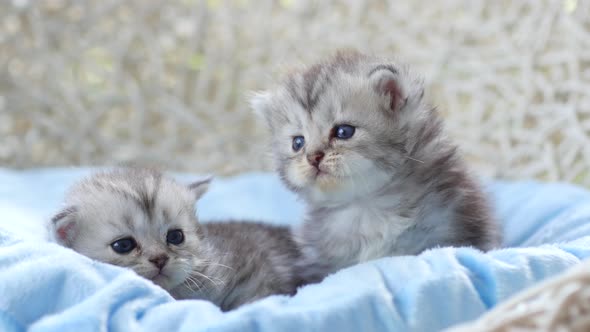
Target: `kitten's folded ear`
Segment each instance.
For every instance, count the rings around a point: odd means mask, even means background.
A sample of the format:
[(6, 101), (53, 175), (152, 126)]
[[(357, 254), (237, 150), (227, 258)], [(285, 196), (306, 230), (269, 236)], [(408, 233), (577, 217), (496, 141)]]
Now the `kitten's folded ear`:
[(57, 242), (67, 247), (71, 247), (78, 232), (76, 216), (77, 208), (73, 206), (71, 206), (62, 210), (51, 218), (53, 234)]
[[(417, 79), (411, 79), (405, 69), (399, 69), (391, 65), (383, 64), (375, 67), (369, 74), (371, 81), (376, 92), (384, 97), (388, 98), (388, 106), (390, 110), (397, 111), (402, 109), (421, 100), (423, 96), (424, 92), (421, 81)], [(404, 75), (403, 79), (400, 75)]]
[(198, 181), (196, 181), (188, 185), (188, 187), (195, 196), (196, 201), (197, 200), (202, 197), (203, 194), (207, 191), (210, 184), (213, 179), (213, 175)]

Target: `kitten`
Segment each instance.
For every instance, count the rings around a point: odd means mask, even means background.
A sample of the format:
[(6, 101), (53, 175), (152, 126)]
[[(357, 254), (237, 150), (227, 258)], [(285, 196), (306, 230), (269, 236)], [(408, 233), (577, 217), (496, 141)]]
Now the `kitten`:
[(294, 294), (299, 282), (294, 273), (294, 263), (299, 257), (299, 252), (288, 228), (252, 223), (240, 222), (199, 224), (195, 215), (195, 202), (207, 189), (210, 180), (199, 181), (187, 186), (182, 185), (154, 170), (127, 168), (96, 174), (75, 184), (70, 190), (66, 198), (66, 208), (52, 219), (52, 232), (57, 242), (93, 259), (120, 266), (127, 267), (165, 289), (176, 299), (206, 299), (221, 307), (225, 311), (272, 294)]
[(337, 270), (357, 263), (385, 256), (418, 254), (427, 249), (440, 246), (473, 246), (486, 251), (499, 245), (500, 237), (485, 196), (469, 173), (455, 146), (443, 132), (443, 124), (435, 108), (425, 103), (423, 82), (407, 68), (386, 60), (350, 51), (337, 53), (334, 57), (290, 74), (285, 81), (274, 89), (254, 95), (250, 104), (265, 120), (270, 129), (272, 148), (279, 174), (286, 186), (298, 194), (308, 205), (307, 216), (297, 235), (302, 250), (304, 271), (309, 281), (316, 281)]

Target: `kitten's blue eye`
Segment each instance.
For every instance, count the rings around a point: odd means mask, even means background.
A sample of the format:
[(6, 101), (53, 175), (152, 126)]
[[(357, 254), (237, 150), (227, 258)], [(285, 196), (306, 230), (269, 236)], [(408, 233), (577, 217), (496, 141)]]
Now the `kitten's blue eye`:
[(339, 125), (334, 128), (334, 136), (340, 139), (348, 139), (352, 137), (354, 135), (355, 131), (355, 127), (354, 126), (343, 124), (345, 125)]
[(293, 138), (292, 147), (295, 152), (299, 151), (304, 145), (305, 144), (305, 140), (303, 136), (297, 136)]
[(183, 230), (176, 229), (178, 230), (172, 230), (168, 231), (166, 239), (168, 243), (175, 245), (178, 245), (184, 242), (184, 235), (182, 231)]
[(116, 252), (119, 254), (126, 254), (128, 253), (137, 247), (137, 243), (136, 242), (133, 238), (129, 237), (117, 240), (112, 243), (111, 244), (111, 248)]

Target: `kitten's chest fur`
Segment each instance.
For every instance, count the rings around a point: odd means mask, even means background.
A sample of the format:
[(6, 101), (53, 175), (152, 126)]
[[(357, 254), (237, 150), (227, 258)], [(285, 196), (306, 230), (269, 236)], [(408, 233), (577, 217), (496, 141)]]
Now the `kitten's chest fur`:
[[(334, 255), (334, 261), (338, 268), (345, 266), (352, 262), (361, 262), (380, 257), (385, 253), (393, 254), (397, 251), (395, 244), (399, 236), (405, 232), (414, 222), (411, 215), (403, 216), (388, 209), (380, 202), (389, 198), (382, 198), (375, 202), (354, 203), (326, 215), (324, 221), (321, 225), (323, 229), (316, 234), (332, 234), (332, 239), (324, 242), (327, 251)], [(396, 198), (392, 196), (390, 199), (395, 202)], [(345, 249), (339, 253), (339, 248)], [(352, 238), (351, 234), (356, 234)]]
[[(487, 237), (492, 236), (492, 231), (481, 232), (489, 225), (485, 223), (490, 219), (478, 196), (480, 192), (470, 190), (470, 186), (451, 189), (453, 194), (437, 192), (426, 187), (414, 186), (409, 188), (406, 184), (401, 187), (395, 184), (380, 193), (350, 201), (346, 204), (328, 207), (311, 205), (308, 214), (308, 218), (299, 230), (298, 237), (304, 259), (302, 268), (304, 277), (311, 281), (321, 280), (324, 276), (345, 267), (382, 257), (404, 255), (416, 255), (429, 248), (450, 245), (480, 245), (483, 249), (490, 243), (495, 243)], [(463, 189), (469, 189), (465, 194)]]
[(329, 208), (311, 208), (309, 212), (309, 219), (302, 227), (300, 231), (300, 239), (305, 255), (314, 257), (322, 262), (330, 262), (329, 270), (336, 270), (354, 264), (389, 255), (407, 253), (412, 250), (406, 247), (399, 248), (399, 237), (415, 227), (416, 211), (411, 208), (403, 208), (402, 198), (398, 195), (385, 195), (381, 197), (372, 197)]

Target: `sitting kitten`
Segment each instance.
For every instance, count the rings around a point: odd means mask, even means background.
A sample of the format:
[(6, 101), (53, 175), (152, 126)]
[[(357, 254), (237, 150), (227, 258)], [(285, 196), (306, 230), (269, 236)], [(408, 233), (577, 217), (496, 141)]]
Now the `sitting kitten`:
[(299, 252), (288, 228), (244, 222), (198, 224), (195, 214), (195, 202), (207, 189), (209, 180), (194, 183), (188, 186), (184, 186), (154, 170), (140, 169), (120, 169), (109, 172), (99, 173), (73, 185), (66, 199), (66, 208), (52, 219), (52, 229), (57, 242), (91, 258), (104, 262), (133, 269), (136, 273), (152, 281), (166, 290), (176, 299), (206, 299), (227, 310), (272, 294), (294, 294), (299, 282), (294, 273), (294, 263), (299, 257)]
[(426, 249), (441, 246), (473, 246), (486, 251), (498, 245), (500, 238), (484, 194), (469, 173), (455, 146), (443, 132), (443, 123), (436, 110), (423, 100), (424, 89), (422, 80), (412, 74), (407, 68), (388, 61), (354, 52), (340, 52), (332, 58), (290, 74), (284, 82), (273, 90), (256, 94), (251, 101), (252, 107), (264, 117), (271, 133), (272, 148), (282, 180), (293, 191), (299, 194), (308, 205), (306, 220), (297, 234), (304, 258), (303, 264), (308, 281), (316, 281), (337, 270), (357, 263), (385, 256), (418, 254)]

